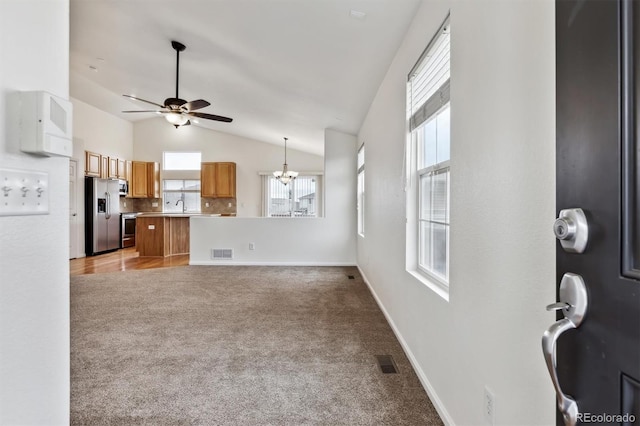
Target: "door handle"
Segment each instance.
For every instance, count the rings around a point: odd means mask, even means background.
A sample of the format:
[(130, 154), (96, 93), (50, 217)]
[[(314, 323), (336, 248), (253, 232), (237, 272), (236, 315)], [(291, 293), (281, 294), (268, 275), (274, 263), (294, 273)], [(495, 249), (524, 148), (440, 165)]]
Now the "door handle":
[(110, 219), (111, 215), (111, 211), (110, 204), (111, 203), (110, 194), (109, 192), (105, 192), (106, 202), (106, 212), (105, 217), (106, 219)]
[(586, 312), (588, 303), (586, 287), (581, 276), (573, 273), (565, 273), (560, 283), (559, 296), (560, 302), (555, 303), (547, 306), (547, 310), (562, 310), (565, 317), (552, 324), (544, 333), (542, 339), (542, 348), (545, 360), (557, 397), (558, 407), (563, 416), (565, 425), (574, 426), (577, 422), (579, 411), (577, 403), (573, 398), (562, 391), (557, 374), (556, 353), (556, 344), (560, 336), (566, 331), (577, 328), (583, 322)]

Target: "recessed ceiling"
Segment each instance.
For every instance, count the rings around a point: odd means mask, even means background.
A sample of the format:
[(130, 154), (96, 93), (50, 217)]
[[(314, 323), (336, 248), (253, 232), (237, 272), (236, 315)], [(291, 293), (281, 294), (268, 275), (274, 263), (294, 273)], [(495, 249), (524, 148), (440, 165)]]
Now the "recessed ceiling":
[[(71, 0), (70, 69), (70, 92), (73, 97), (130, 121), (149, 118), (160, 119), (154, 114), (121, 114), (121, 110), (146, 109), (148, 105), (125, 99), (120, 95), (128, 94), (159, 103), (175, 95), (175, 53), (170, 42), (177, 39), (188, 47), (180, 56), (180, 97), (187, 100), (204, 99), (213, 104), (201, 111), (234, 118), (232, 124), (202, 121), (197, 125), (270, 143), (281, 144), (284, 136), (289, 138), (291, 148), (322, 154), (325, 128), (356, 134), (419, 4), (419, 0), (157, 0)], [(358, 19), (354, 19), (352, 11), (357, 11)]]

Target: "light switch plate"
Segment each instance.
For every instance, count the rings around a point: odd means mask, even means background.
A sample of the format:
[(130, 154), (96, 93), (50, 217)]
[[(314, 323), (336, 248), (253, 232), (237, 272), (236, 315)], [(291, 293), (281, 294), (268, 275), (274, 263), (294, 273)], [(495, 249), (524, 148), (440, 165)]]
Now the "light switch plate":
[(43, 172), (11, 169), (3, 169), (0, 169), (0, 216), (42, 215), (49, 214), (49, 196), (48, 173)]

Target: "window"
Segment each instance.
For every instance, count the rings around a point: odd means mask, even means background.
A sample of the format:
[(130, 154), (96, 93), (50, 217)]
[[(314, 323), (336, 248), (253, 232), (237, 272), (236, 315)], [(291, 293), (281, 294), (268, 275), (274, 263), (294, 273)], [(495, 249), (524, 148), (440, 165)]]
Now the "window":
[(163, 170), (201, 170), (201, 152), (163, 152)]
[(163, 152), (163, 170), (162, 174), (163, 178), (162, 185), (163, 195), (163, 211), (168, 213), (197, 212), (201, 212), (200, 188), (201, 190), (200, 173), (202, 159), (200, 152)]
[(416, 241), (406, 253), (414, 259), (407, 265), (415, 265), (415, 271), (427, 277), (429, 281), (444, 289), (448, 289), (449, 275), (450, 194), (450, 98), (449, 94), (450, 82), (450, 25), (447, 19), (409, 74), (407, 87), (408, 117), (411, 149), (407, 151), (413, 156), (410, 160), (411, 183), (407, 199), (408, 213), (412, 208), (416, 212), (408, 214), (410, 224), (407, 228), (408, 238)]
[(318, 217), (322, 215), (321, 190), (321, 175), (300, 175), (294, 180), (285, 185), (276, 179), (271, 175), (263, 175), (263, 215), (269, 217)]
[(164, 206), (163, 211), (171, 213), (194, 212), (201, 212), (200, 195), (200, 180), (191, 180), (165, 179), (163, 182), (163, 198)]
[(363, 143), (357, 154), (357, 214), (358, 212), (357, 221), (357, 229), (359, 235), (364, 236), (364, 208), (365, 186), (365, 148)]

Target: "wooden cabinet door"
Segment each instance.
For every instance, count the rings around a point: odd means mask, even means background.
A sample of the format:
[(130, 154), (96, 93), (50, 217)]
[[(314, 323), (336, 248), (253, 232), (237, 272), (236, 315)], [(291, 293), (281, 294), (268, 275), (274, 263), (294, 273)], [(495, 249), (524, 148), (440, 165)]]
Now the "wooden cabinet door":
[(117, 177), (120, 179), (127, 179), (126, 161), (123, 159), (117, 159)]
[(147, 183), (148, 187), (147, 192), (147, 197), (152, 198), (160, 198), (160, 184), (159, 167), (159, 163), (155, 162), (147, 162)]
[(127, 180), (128, 184), (128, 188), (127, 197), (132, 197), (132, 161), (128, 160), (125, 163), (125, 179)]
[(85, 151), (85, 176), (101, 177), (101, 155), (90, 151)]
[(138, 198), (146, 198), (148, 193), (148, 185), (147, 164), (146, 162), (132, 161), (131, 174), (132, 174), (131, 179), (129, 186), (131, 197)]
[(107, 157), (108, 159), (108, 173), (107, 177), (110, 178), (117, 179), (118, 177), (118, 158), (112, 157)]
[(100, 177), (105, 179), (108, 178), (109, 174), (109, 157), (100, 155), (100, 161), (101, 165), (100, 170)]
[(201, 197), (210, 198), (216, 197), (216, 190), (215, 185), (216, 181), (215, 176), (215, 167), (216, 163), (210, 162), (206, 162), (201, 164)]
[(236, 198), (236, 192), (235, 184), (236, 178), (236, 164), (231, 162), (223, 162), (219, 163), (216, 163), (215, 177), (216, 181), (216, 193), (218, 198)]
[(236, 198), (236, 164), (232, 162), (210, 162), (201, 164), (201, 197), (210, 198)]

